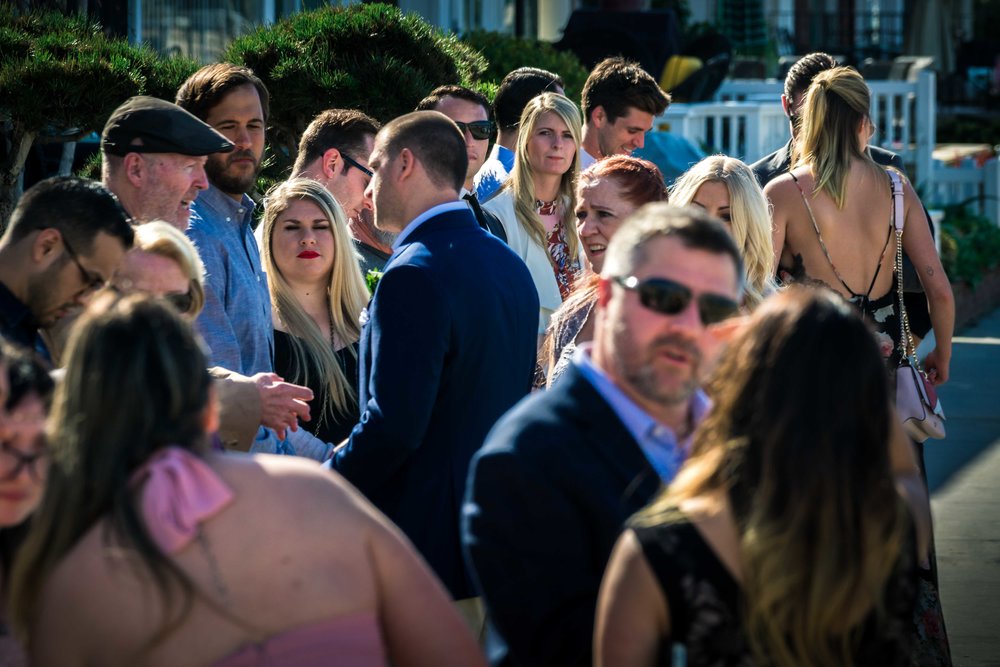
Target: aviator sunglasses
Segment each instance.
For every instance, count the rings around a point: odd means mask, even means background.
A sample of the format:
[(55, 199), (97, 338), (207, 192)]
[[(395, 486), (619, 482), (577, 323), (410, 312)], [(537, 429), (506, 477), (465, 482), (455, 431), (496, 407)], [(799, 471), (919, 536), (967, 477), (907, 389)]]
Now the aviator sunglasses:
[[(640, 282), (635, 276), (612, 278), (615, 282), (627, 290), (637, 292), (640, 302), (645, 308), (662, 314), (673, 315), (681, 313), (694, 298), (691, 289), (680, 283), (662, 278), (651, 278)], [(737, 314), (739, 307), (738, 303), (724, 296), (705, 292), (696, 297), (697, 309), (702, 323), (707, 326), (721, 322)]]
[(492, 121), (485, 120), (481, 121), (475, 121), (466, 123), (457, 121), (455, 123), (463, 134), (467, 129), (474, 140), (487, 140), (492, 136), (494, 129), (494, 124)]

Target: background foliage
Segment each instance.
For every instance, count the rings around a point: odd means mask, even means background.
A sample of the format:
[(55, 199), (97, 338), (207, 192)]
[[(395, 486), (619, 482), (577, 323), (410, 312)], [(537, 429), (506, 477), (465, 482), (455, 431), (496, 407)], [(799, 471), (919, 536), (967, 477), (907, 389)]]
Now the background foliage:
[(515, 37), (499, 33), (477, 30), (464, 35), (463, 41), (483, 55), (488, 65), (481, 76), (482, 82), (494, 87), (485, 91), (491, 99), (496, 87), (507, 73), (520, 67), (530, 66), (547, 70), (560, 75), (566, 84), (565, 91), (567, 96), (579, 105), (583, 87), (589, 73), (573, 53), (566, 51), (559, 51), (546, 42)]
[(129, 96), (145, 94), (172, 99), (177, 86), (199, 66), (195, 61), (179, 58), (163, 58), (149, 48), (129, 45), (125, 39), (107, 37), (98, 25), (79, 17), (52, 11), (17, 12), (12, 6), (4, 4), (0, 6), (0, 228), (5, 224), (17, 196), (17, 182), (32, 144), (73, 141), (102, 128), (111, 112)]
[(251, 67), (272, 93), (268, 135), (272, 162), (268, 170), (276, 176), (283, 174), (294, 160), (298, 139), (311, 119), (321, 111), (332, 107), (361, 109), (383, 123), (410, 110), (434, 87), (444, 84), (474, 85), (487, 65), (482, 56), (453, 35), (437, 29), (415, 14), (403, 14), (398, 8), (383, 4), (367, 4), (344, 7), (326, 7), (293, 15), (233, 40), (222, 60)]
[(1000, 228), (987, 217), (972, 213), (963, 205), (946, 207), (941, 232), (941, 258), (946, 272), (951, 282), (955, 283), (964, 281), (975, 287), (982, 278), (985, 272), (1000, 265)]

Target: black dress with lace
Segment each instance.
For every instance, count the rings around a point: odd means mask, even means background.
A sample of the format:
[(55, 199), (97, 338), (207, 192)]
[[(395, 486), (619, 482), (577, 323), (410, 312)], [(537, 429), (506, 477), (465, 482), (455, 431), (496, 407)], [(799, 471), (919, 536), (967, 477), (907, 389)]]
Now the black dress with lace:
[[(671, 632), (661, 645), (659, 665), (671, 665), (671, 643), (685, 645), (687, 667), (749, 667), (755, 664), (742, 624), (743, 594), (739, 585), (695, 527), (689, 522), (659, 524), (652, 527), (632, 526), (639, 540), (644, 554), (662, 589), (668, 604)], [(866, 621), (852, 664), (860, 666), (887, 667), (908, 665), (913, 634), (911, 627), (915, 599), (914, 548), (908, 548), (887, 584), (885, 594), (886, 621), (879, 626), (873, 612)]]

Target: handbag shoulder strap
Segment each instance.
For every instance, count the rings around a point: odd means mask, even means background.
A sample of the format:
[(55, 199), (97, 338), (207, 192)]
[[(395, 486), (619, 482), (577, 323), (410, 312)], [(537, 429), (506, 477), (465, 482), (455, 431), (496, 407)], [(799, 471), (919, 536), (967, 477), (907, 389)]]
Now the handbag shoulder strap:
[(915, 368), (919, 368), (919, 364), (916, 358), (916, 352), (911, 333), (907, 314), (904, 303), (904, 292), (902, 275), (903, 257), (902, 239), (905, 220), (903, 205), (904, 193), (902, 181), (899, 174), (891, 169), (886, 169), (891, 183), (893, 204), (892, 211), (893, 224), (896, 236), (896, 260), (895, 265), (900, 326), (900, 338), (901, 362), (908, 359)]
[(893, 204), (893, 223), (898, 233), (902, 233), (905, 222), (905, 218), (903, 205), (904, 201), (904, 190), (900, 176), (895, 170), (887, 169), (891, 184)]

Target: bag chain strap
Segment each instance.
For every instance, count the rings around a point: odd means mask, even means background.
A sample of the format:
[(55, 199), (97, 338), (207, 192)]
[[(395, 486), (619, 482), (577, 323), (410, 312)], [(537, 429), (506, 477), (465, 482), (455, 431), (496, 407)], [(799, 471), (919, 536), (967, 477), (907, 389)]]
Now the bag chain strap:
[(896, 220), (901, 211), (902, 206), (897, 205), (898, 198), (901, 194), (901, 183), (898, 176), (890, 172), (890, 176), (893, 198), (893, 220), (896, 237), (896, 258), (894, 270), (896, 275), (898, 294), (901, 339), (899, 345), (904, 359), (908, 359), (913, 368), (922, 373), (916, 354), (916, 350), (911, 333), (907, 312), (904, 303), (904, 291), (902, 271), (903, 259), (903, 250), (902, 243), (903, 225)]

